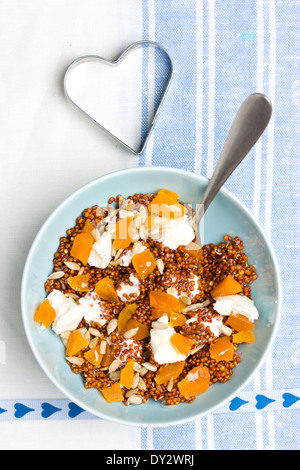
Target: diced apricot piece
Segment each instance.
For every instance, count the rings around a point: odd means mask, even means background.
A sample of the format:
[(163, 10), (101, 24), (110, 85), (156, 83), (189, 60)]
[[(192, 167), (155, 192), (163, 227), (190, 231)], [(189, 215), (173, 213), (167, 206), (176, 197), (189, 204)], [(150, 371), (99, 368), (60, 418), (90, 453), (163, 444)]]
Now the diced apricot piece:
[(179, 299), (170, 294), (157, 291), (151, 291), (149, 295), (150, 303), (150, 307), (151, 307), (158, 310), (163, 310), (166, 312), (172, 312), (181, 311), (184, 307), (184, 306), (183, 302)]
[(155, 380), (158, 385), (160, 385), (170, 381), (172, 377), (174, 380), (182, 373), (185, 363), (185, 361), (180, 361), (182, 362), (178, 362), (166, 365), (160, 367), (156, 375)]
[(121, 371), (120, 380), (120, 384), (125, 387), (125, 388), (130, 389), (132, 385), (134, 373), (134, 360), (130, 359), (126, 364), (124, 368)]
[(101, 366), (104, 367), (109, 367), (113, 360), (113, 351), (112, 347), (107, 344), (106, 345), (106, 350), (104, 354), (101, 362)]
[(116, 250), (123, 249), (127, 248), (131, 243), (131, 238), (132, 224), (133, 218), (129, 217), (128, 218), (120, 219), (117, 221), (116, 228), (116, 237), (114, 241), (114, 247)]
[(156, 309), (151, 309), (151, 315), (152, 319), (157, 319), (162, 317), (162, 316), (166, 315), (166, 312), (164, 310)]
[(199, 245), (193, 242), (190, 242), (188, 245), (184, 246), (183, 245), (183, 250), (191, 256), (199, 260), (201, 260), (203, 256), (203, 251)]
[(135, 270), (141, 279), (144, 280), (153, 272), (156, 266), (156, 260), (153, 254), (150, 250), (144, 250), (143, 252), (135, 254), (132, 259), (132, 263)]
[(138, 330), (136, 334), (132, 337), (132, 339), (137, 340), (141, 340), (149, 336), (150, 334), (148, 327), (142, 323), (137, 321), (133, 319), (130, 319), (127, 323), (124, 330), (123, 329), (123, 333), (132, 329), (138, 328)]
[(76, 330), (72, 332), (71, 332), (69, 337), (68, 339), (66, 351), (66, 356), (73, 356), (83, 349), (88, 345), (88, 341), (87, 339), (80, 330)]
[(68, 278), (68, 283), (72, 289), (78, 292), (88, 292), (89, 290), (89, 274), (81, 274)]
[(42, 323), (45, 328), (49, 328), (56, 317), (56, 313), (55, 309), (51, 306), (49, 300), (45, 299), (36, 311), (34, 317), (35, 322), (39, 322)]
[(119, 402), (125, 401), (124, 400), (123, 392), (121, 388), (120, 383), (117, 382), (108, 387), (103, 388), (101, 391), (105, 399), (108, 403)]
[(181, 394), (187, 399), (191, 397), (205, 392), (209, 388), (210, 376), (209, 369), (206, 367), (201, 365), (196, 367), (189, 371), (185, 378), (178, 383), (178, 388)]
[(179, 199), (179, 195), (176, 193), (167, 189), (162, 189), (158, 191), (158, 192), (151, 202), (148, 206), (148, 209), (151, 210), (151, 205), (154, 204), (161, 205), (159, 204), (164, 204), (171, 205), (177, 203)]
[(240, 283), (234, 279), (232, 275), (230, 273), (226, 278), (217, 285), (211, 292), (212, 297), (214, 298), (224, 296), (234, 295), (242, 291), (242, 287)]
[(255, 337), (252, 331), (247, 330), (249, 331), (240, 331), (237, 333), (233, 335), (233, 343), (251, 343), (255, 341)]
[(210, 345), (210, 352), (211, 358), (218, 362), (221, 361), (232, 361), (234, 356), (234, 349), (233, 345), (228, 336), (222, 336), (217, 338), (217, 340)]
[(253, 329), (254, 328), (254, 324), (245, 316), (241, 314), (230, 314), (225, 324), (231, 326), (234, 330), (239, 331), (249, 331)]
[(84, 356), (87, 360), (90, 363), (96, 367), (100, 367), (101, 361), (103, 356), (104, 355), (100, 353), (100, 345), (98, 345), (90, 349), (86, 352), (85, 351)]
[(92, 222), (88, 219), (87, 219), (83, 228), (82, 233), (88, 233), (90, 234), (94, 229), (95, 231), (95, 228)]
[(185, 315), (181, 313), (177, 312), (172, 312), (170, 316), (170, 320), (169, 323), (171, 327), (181, 326), (185, 323), (187, 319)]
[(98, 296), (100, 299), (111, 302), (118, 302), (119, 300), (117, 293), (114, 286), (113, 280), (108, 277), (105, 277), (96, 283), (95, 287), (95, 291)]
[(93, 237), (90, 233), (83, 232), (75, 236), (72, 247), (70, 253), (71, 256), (81, 261), (83, 263), (82, 264), (86, 265), (92, 249), (92, 247), (95, 241)]
[(175, 349), (181, 354), (188, 356), (195, 342), (195, 341), (188, 338), (179, 333), (176, 333), (170, 337), (170, 342)]
[(137, 306), (135, 303), (131, 303), (123, 308), (119, 314), (119, 316), (117, 321), (118, 325), (118, 330), (120, 333), (124, 333), (125, 329), (126, 326), (129, 321), (134, 313), (135, 313)]

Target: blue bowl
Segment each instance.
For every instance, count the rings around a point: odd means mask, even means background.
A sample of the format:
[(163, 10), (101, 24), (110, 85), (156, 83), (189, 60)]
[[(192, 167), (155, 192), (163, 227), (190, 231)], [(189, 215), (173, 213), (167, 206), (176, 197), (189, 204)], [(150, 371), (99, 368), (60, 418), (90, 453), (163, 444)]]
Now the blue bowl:
[(146, 427), (159, 427), (180, 424), (210, 413), (229, 402), (252, 379), (264, 362), (276, 335), (281, 307), (281, 295), (280, 274), (274, 252), (262, 229), (247, 208), (226, 190), (222, 189), (212, 203), (204, 217), (201, 229), (203, 243), (220, 243), (225, 235), (239, 236), (244, 243), (244, 250), (249, 259), (249, 263), (255, 265), (258, 279), (252, 286), (252, 296), (260, 314), (259, 318), (255, 323), (254, 333), (257, 339), (254, 343), (241, 345), (242, 361), (234, 371), (232, 379), (224, 384), (218, 383), (211, 386), (206, 393), (199, 395), (192, 404), (181, 404), (173, 408), (163, 408), (160, 402), (150, 400), (144, 405), (127, 407), (120, 403), (108, 404), (96, 389), (85, 390), (81, 376), (73, 373), (65, 360), (65, 349), (61, 341), (51, 329), (41, 331), (33, 319), (34, 312), (45, 296), (44, 283), (52, 268), (53, 256), (57, 249), (60, 237), (64, 235), (66, 230), (74, 225), (76, 219), (84, 209), (94, 205), (106, 203), (111, 196), (155, 192), (163, 187), (178, 192), (182, 201), (196, 205), (201, 199), (207, 184), (207, 179), (189, 172), (178, 169), (162, 167), (139, 167), (109, 174), (92, 181), (68, 197), (50, 216), (39, 231), (30, 250), (23, 273), (21, 299), (23, 323), (30, 346), (39, 364), (50, 379), (64, 395), (85, 410), (101, 418), (127, 425)]

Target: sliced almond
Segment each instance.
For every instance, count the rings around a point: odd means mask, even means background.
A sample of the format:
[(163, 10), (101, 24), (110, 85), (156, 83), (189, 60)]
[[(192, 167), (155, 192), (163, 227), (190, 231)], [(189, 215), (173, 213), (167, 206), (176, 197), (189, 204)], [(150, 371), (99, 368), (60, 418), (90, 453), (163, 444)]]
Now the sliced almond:
[(182, 295), (181, 294), (180, 299), (184, 304), (188, 306), (191, 305), (191, 298), (186, 295)]
[[(154, 372), (157, 371), (157, 366), (154, 365), (148, 362), (146, 362), (142, 364), (142, 366), (149, 370)], [(141, 376), (141, 373), (140, 374)]]
[(99, 330), (95, 329), (97, 328), (90, 327), (89, 330), (90, 334), (97, 337), (101, 337), (102, 335)]
[(219, 330), (220, 330), (220, 332), (227, 336), (231, 336), (232, 332), (232, 329), (229, 327), (223, 324), (221, 325), (217, 325)]
[(201, 303), (198, 303), (190, 305), (184, 308), (182, 312), (185, 313), (189, 312), (194, 310), (203, 308), (209, 305), (210, 301), (208, 300), (205, 301)]
[(105, 341), (101, 341), (100, 346), (100, 354), (105, 354), (107, 345), (107, 342)]
[(116, 371), (109, 372), (109, 376), (111, 380), (116, 381), (118, 381), (120, 378), (121, 371), (120, 370), (116, 370)]
[(168, 328), (168, 324), (156, 321), (152, 322), (152, 328), (162, 330), (164, 330)]
[(143, 391), (147, 390), (146, 384), (142, 378), (140, 377), (139, 376), (138, 384), (139, 385), (137, 385), (139, 389)]
[(132, 383), (131, 388), (134, 389), (137, 387), (138, 387), (139, 380), (140, 378), (139, 373), (135, 373), (133, 377), (133, 379)]
[(109, 373), (113, 372), (120, 368), (121, 367), (121, 363), (118, 359), (114, 359), (116, 360), (113, 360), (109, 367), (108, 372), (109, 370)]
[(57, 272), (53, 272), (50, 276), (49, 274), (48, 279), (53, 280), (62, 278), (65, 274), (65, 272), (63, 271), (55, 271)]
[(68, 268), (72, 270), (77, 271), (80, 269), (80, 265), (78, 263), (69, 261), (65, 261), (64, 263)]
[(71, 298), (75, 300), (78, 300), (79, 298), (79, 296), (77, 294), (73, 293), (65, 293), (65, 295), (64, 293), (65, 297)]
[(72, 364), (80, 366), (81, 365), (83, 365), (84, 361), (84, 359), (82, 358), (77, 357), (73, 356), (75, 357), (66, 357), (66, 360)]
[(204, 346), (203, 344), (201, 345), (199, 345), (195, 347), (190, 351), (190, 355), (192, 355), (196, 353), (201, 350)]
[(163, 274), (164, 270), (164, 264), (162, 259), (157, 259), (156, 262), (157, 267), (161, 275)]
[(134, 404), (138, 405), (142, 403), (142, 397), (138, 395), (133, 394), (133, 395), (130, 396), (127, 401), (130, 404)]
[(91, 349), (97, 346), (99, 339), (98, 337), (93, 337), (92, 341), (91, 339), (89, 343), (89, 348), (91, 348)]
[(135, 336), (137, 333), (139, 329), (139, 327), (137, 327), (126, 331), (123, 335), (123, 336), (125, 339), (129, 339)]
[(174, 381), (173, 377), (172, 377), (169, 382), (167, 386), (167, 389), (170, 393), (173, 387)]
[(130, 389), (125, 395), (126, 398), (128, 398), (132, 395), (136, 394), (136, 393), (138, 390), (138, 388), (133, 388), (135, 389)]
[(113, 320), (110, 320), (107, 326), (107, 332), (109, 336), (117, 327), (117, 320), (115, 319), (111, 319)]

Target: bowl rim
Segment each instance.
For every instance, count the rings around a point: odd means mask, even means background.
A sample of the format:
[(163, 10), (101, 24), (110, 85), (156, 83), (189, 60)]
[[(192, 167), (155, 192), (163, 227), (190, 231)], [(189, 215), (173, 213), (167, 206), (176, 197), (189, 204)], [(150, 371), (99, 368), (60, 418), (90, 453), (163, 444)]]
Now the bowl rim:
[(222, 187), (219, 192), (223, 194), (234, 202), (247, 216), (256, 227), (269, 251), (274, 266), (277, 288), (277, 292), (278, 298), (276, 310), (276, 316), (268, 343), (255, 368), (243, 382), (236, 388), (234, 392), (227, 397), (221, 400), (207, 411), (196, 413), (191, 417), (174, 419), (168, 422), (146, 422), (140, 423), (123, 418), (110, 416), (86, 404), (83, 405), (80, 401), (73, 397), (67, 388), (60, 383), (50, 372), (40, 359), (38, 352), (34, 343), (26, 316), (26, 310), (27, 310), (25, 297), (26, 291), (27, 275), (35, 249), (43, 232), (47, 229), (47, 226), (56, 216), (74, 197), (105, 180), (116, 177), (122, 174), (159, 171), (165, 173), (171, 172), (183, 176), (203, 182), (208, 182), (209, 178), (195, 173), (191, 171), (169, 166), (139, 166), (113, 171), (98, 177), (92, 180), (73, 191), (55, 208), (45, 220), (36, 234), (27, 255), (23, 270), (21, 286), (21, 313), (23, 325), (27, 340), (36, 360), (44, 372), (53, 384), (69, 399), (84, 410), (94, 416), (127, 426), (156, 428), (174, 426), (190, 422), (198, 418), (209, 415), (226, 404), (235, 395), (244, 389), (261, 368), (270, 352), (277, 334), (279, 325), (282, 308), (282, 280), (277, 256), (272, 245), (259, 221), (245, 204), (240, 201), (236, 195), (232, 194), (227, 188)]

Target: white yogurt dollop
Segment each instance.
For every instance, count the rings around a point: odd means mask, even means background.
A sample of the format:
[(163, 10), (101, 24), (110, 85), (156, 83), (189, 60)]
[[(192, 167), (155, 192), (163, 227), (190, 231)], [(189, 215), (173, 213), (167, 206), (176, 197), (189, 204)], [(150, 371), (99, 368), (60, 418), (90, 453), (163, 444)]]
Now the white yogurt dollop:
[[(165, 329), (160, 329), (152, 328), (150, 331), (150, 342), (155, 361), (160, 364), (171, 363), (185, 360), (187, 356), (179, 353), (175, 350), (170, 341), (170, 339), (176, 332), (173, 327), (169, 326)], [(164, 315), (156, 321), (168, 324), (168, 316)]]
[[(139, 290), (140, 283), (139, 279), (132, 273), (131, 272), (129, 279), (129, 281), (133, 284), (126, 283), (122, 282), (120, 285), (121, 289), (117, 289), (117, 294), (120, 299), (124, 302), (133, 301), (140, 295), (140, 288)], [(131, 294), (136, 294), (136, 296), (134, 297), (125, 297), (128, 295), (133, 295)]]
[(253, 300), (249, 299), (247, 296), (235, 295), (226, 296), (220, 297), (215, 298), (214, 308), (220, 315), (227, 316), (231, 314), (241, 314), (245, 316), (252, 322), (258, 319), (259, 315), (258, 311), (254, 304)]
[(111, 261), (111, 250), (112, 238), (110, 232), (104, 232), (101, 236), (99, 240), (93, 244), (91, 252), (88, 259), (88, 264), (95, 267), (105, 269)]
[(83, 318), (89, 323), (93, 322), (97, 322), (102, 325), (106, 323), (107, 319), (106, 320), (105, 312), (101, 306), (101, 302), (94, 292), (87, 293), (85, 297), (79, 299), (77, 303), (74, 299), (67, 297), (59, 290), (53, 290), (47, 297), (51, 305), (54, 309), (56, 313), (56, 317), (52, 325), (54, 332), (59, 335), (65, 331), (73, 331), (76, 329)]
[(150, 236), (157, 239), (156, 233), (159, 232), (160, 234), (158, 241), (162, 243), (164, 247), (167, 247), (171, 249), (177, 249), (181, 245), (187, 245), (193, 240), (195, 236), (194, 231), (189, 221), (188, 217), (185, 214), (184, 216), (176, 219), (169, 219), (162, 217), (155, 217), (155, 220), (153, 226), (150, 231)]

